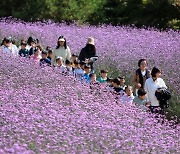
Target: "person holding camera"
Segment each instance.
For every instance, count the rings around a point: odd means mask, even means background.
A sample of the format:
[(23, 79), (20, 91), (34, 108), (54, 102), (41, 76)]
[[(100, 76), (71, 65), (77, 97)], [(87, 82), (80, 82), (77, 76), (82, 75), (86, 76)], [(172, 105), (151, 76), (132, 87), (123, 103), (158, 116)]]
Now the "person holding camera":
[(146, 80), (144, 88), (147, 93), (147, 98), (150, 103), (150, 110), (154, 113), (161, 113), (162, 106), (161, 108), (160, 103), (160, 102), (157, 98), (155, 94), (159, 91), (159, 88), (166, 88), (167, 90), (167, 87), (163, 79), (161, 77), (160, 79), (161, 73), (161, 72), (159, 68), (155, 67), (152, 69), (151, 76), (153, 77), (151, 77)]
[(87, 64), (91, 66), (91, 70), (93, 70), (93, 64), (97, 59), (98, 57), (96, 55), (96, 49), (94, 41), (94, 38), (93, 37), (89, 37), (87, 43), (85, 47), (83, 48), (82, 49), (79, 55), (78, 59), (81, 61), (83, 61)]

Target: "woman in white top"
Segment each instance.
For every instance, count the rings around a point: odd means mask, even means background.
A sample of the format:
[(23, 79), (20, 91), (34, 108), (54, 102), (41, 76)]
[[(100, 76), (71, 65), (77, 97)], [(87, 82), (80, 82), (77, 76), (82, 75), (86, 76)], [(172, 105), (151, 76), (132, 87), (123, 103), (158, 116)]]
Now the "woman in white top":
[(160, 77), (161, 73), (160, 69), (159, 69), (155, 67), (152, 70), (151, 75), (152, 77), (147, 79), (145, 83), (145, 87), (144, 88), (147, 93), (147, 98), (151, 105), (151, 109), (152, 111), (156, 108), (160, 107), (159, 101), (157, 99), (155, 95), (156, 90), (158, 90), (158, 88), (167, 88), (167, 87), (163, 79), (161, 78)]
[(53, 66), (57, 63), (55, 61), (57, 57), (62, 57), (63, 59), (63, 61), (70, 60), (71, 60), (71, 53), (70, 49), (66, 44), (66, 38), (65, 40), (64, 36), (60, 36), (58, 40), (56, 49), (53, 51), (51, 62), (52, 67)]

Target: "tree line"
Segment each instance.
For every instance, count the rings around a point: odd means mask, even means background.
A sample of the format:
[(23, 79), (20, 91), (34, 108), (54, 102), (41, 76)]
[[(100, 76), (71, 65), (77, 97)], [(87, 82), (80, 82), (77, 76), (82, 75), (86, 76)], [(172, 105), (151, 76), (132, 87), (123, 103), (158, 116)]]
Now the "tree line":
[(0, 17), (7, 17), (11, 16), (15, 18), (21, 19), (25, 21), (29, 21), (46, 20), (50, 19), (56, 22), (64, 21), (70, 23), (75, 21), (80, 24), (87, 23), (93, 25), (105, 24), (120, 25), (134, 25), (137, 27), (147, 26), (148, 27), (154, 27), (158, 28), (163, 29), (169, 28), (180, 29), (180, 4), (179, 0), (1, 0), (0, 9)]

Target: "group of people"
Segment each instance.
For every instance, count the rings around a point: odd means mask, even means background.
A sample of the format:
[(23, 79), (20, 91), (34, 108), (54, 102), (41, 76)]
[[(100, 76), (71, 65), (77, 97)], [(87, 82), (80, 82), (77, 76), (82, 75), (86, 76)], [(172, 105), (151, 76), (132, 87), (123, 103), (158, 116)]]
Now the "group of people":
[[(160, 79), (161, 71), (159, 68), (155, 67), (150, 71), (148, 68), (148, 64), (146, 59), (140, 59), (138, 63), (138, 68), (134, 73), (132, 81), (135, 87), (135, 96), (133, 93), (133, 86), (125, 86), (125, 77), (121, 76), (113, 79), (108, 77), (108, 70), (105, 69), (100, 71), (100, 76), (97, 80), (94, 72), (94, 68), (93, 63), (99, 58), (96, 54), (96, 49), (94, 39), (93, 37), (89, 37), (87, 41), (86, 45), (81, 51), (79, 55), (71, 54), (71, 51), (64, 36), (60, 36), (58, 39), (56, 48), (53, 50), (48, 45), (44, 51), (43, 48), (39, 42), (40, 40), (29, 37), (27, 41), (22, 39), (19, 47), (16, 46), (11, 38), (4, 38), (0, 48), (0, 52), (2, 52), (29, 58), (37, 62), (42, 66), (49, 66), (54, 68), (60, 72), (65, 74), (72, 75), (78, 80), (85, 83), (90, 84), (90, 88), (93, 85), (99, 85), (104, 88), (109, 89), (117, 96), (119, 102), (131, 104), (135, 104), (144, 110), (149, 110), (149, 109), (153, 112), (158, 112), (160, 107), (162, 110), (166, 104), (167, 107), (167, 101), (171, 97), (164, 97), (168, 94), (163, 92), (164, 88), (167, 93), (167, 87), (165, 83), (161, 77)], [(161, 100), (158, 98), (162, 98)]]

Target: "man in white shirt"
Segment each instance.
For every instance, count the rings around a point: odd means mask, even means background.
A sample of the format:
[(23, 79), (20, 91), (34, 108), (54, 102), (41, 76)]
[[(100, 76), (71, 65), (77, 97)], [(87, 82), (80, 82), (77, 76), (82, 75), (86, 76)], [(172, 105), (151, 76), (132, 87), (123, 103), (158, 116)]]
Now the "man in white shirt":
[(161, 87), (167, 88), (167, 87), (163, 79), (161, 77), (160, 79), (161, 71), (157, 68), (155, 67), (153, 68), (151, 73), (152, 77), (147, 79), (145, 83), (145, 87), (144, 88), (147, 93), (147, 97), (148, 101), (150, 101), (152, 111), (154, 108), (158, 108), (160, 106), (159, 102), (156, 97), (155, 94), (155, 93), (158, 88), (163, 88)]

